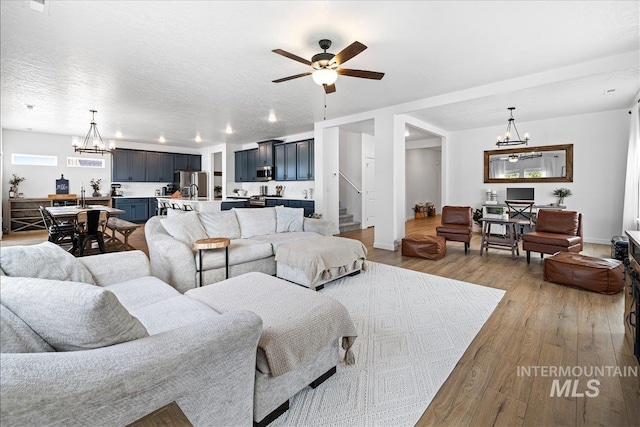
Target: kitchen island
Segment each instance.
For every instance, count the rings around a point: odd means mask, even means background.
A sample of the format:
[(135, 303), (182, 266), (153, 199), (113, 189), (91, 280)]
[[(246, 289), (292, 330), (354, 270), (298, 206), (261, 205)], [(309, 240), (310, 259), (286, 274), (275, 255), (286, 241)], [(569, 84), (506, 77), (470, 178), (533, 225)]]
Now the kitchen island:
[(265, 206), (249, 205), (249, 197), (231, 197), (223, 199), (215, 199), (206, 197), (196, 198), (181, 198), (159, 197), (157, 199), (160, 204), (166, 203), (169, 208), (184, 210), (192, 210), (200, 212), (216, 212), (229, 209), (250, 207), (254, 208), (267, 207), (271, 207), (279, 205), (296, 208), (304, 208), (304, 216), (309, 216), (314, 212), (315, 202), (311, 199), (294, 199), (265, 196)]

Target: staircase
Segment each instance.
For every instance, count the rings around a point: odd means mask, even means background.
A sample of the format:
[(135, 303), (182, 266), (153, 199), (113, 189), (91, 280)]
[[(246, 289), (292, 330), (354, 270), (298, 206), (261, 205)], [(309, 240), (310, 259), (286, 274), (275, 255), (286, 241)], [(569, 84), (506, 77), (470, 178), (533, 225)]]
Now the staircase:
[(350, 231), (357, 230), (361, 230), (361, 223), (353, 221), (353, 215), (347, 213), (347, 208), (339, 208), (339, 227), (340, 233), (344, 233)]

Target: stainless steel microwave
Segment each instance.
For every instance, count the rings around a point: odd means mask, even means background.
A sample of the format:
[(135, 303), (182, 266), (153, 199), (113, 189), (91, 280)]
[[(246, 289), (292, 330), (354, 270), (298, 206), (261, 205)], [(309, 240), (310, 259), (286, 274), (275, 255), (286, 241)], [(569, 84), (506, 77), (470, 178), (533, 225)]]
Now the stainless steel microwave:
[(257, 180), (260, 181), (269, 181), (274, 179), (274, 167), (272, 166), (262, 166), (257, 168)]

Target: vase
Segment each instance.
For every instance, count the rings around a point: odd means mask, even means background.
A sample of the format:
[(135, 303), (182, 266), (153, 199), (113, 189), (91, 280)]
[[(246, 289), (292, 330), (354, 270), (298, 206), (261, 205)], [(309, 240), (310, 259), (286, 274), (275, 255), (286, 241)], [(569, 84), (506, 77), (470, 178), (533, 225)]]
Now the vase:
[(100, 197), (100, 194), (97, 190), (93, 192), (92, 197)]
[(558, 199), (558, 206), (564, 205), (563, 204), (564, 198), (560, 197)]

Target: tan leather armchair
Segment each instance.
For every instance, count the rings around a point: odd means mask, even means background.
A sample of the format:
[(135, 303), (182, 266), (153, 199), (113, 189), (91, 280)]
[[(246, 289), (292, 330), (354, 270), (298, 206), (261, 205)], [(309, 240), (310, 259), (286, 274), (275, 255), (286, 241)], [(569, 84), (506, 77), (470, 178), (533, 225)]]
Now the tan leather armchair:
[(441, 221), (441, 226), (435, 228), (438, 236), (443, 236), (446, 240), (464, 242), (465, 253), (468, 253), (469, 244), (471, 239), (471, 235), (473, 220), (472, 208), (468, 206), (444, 206), (442, 210)]
[(569, 211), (542, 209), (538, 211), (535, 231), (528, 233), (522, 234), (523, 248), (527, 253), (527, 263), (530, 263), (530, 252), (532, 251), (541, 253), (541, 258), (546, 254), (553, 254), (560, 251), (565, 252), (579, 252), (583, 250), (582, 214), (574, 211)]

